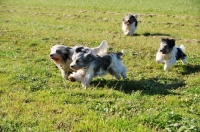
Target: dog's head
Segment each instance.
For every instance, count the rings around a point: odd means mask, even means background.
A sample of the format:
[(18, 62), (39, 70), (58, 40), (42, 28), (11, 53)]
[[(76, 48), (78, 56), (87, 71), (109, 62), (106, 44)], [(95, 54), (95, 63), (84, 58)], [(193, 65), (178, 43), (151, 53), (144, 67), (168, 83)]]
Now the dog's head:
[(161, 41), (159, 51), (164, 54), (166, 54), (170, 53), (175, 45), (175, 40), (173, 39), (166, 38), (162, 38)]
[(73, 49), (70, 47), (65, 46), (61, 45), (54, 45), (51, 49), (51, 51), (49, 57), (53, 60), (56, 65), (62, 65), (60, 66), (65, 65), (66, 65), (67, 61), (70, 61), (71, 63), (71, 58), (73, 54)]
[(134, 22), (138, 23), (137, 22), (137, 15), (126, 14), (124, 18), (123, 17), (123, 21), (126, 25), (130, 25)]
[(90, 48), (82, 47), (83, 46), (79, 47), (76, 48), (74, 53), (72, 57), (72, 63), (70, 64), (70, 68), (74, 70), (77, 70), (85, 68), (89, 66), (93, 59), (93, 54), (91, 49)]

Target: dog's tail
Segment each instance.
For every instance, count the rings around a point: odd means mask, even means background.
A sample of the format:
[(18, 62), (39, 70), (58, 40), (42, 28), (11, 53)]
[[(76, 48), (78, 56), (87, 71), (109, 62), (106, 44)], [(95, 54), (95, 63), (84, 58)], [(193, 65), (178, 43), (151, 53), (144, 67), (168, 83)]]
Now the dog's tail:
[(105, 40), (103, 40), (99, 46), (95, 48), (92, 48), (93, 51), (98, 55), (105, 55), (107, 52), (108, 46), (109, 48), (107, 41)]
[(180, 46), (180, 48), (184, 53), (185, 51), (185, 47), (182, 43)]
[(120, 52), (116, 53), (118, 59), (121, 60), (122, 60), (122, 57), (124, 53), (124, 50), (123, 50)]
[(134, 16), (137, 20), (138, 18), (138, 14), (134, 14)]

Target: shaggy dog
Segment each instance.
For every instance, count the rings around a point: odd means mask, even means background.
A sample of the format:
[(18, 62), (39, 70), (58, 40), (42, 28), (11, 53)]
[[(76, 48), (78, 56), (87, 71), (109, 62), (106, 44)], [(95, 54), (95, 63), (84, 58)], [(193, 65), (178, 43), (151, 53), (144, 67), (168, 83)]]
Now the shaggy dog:
[(156, 57), (156, 61), (159, 63), (163, 62), (165, 63), (164, 68), (165, 71), (169, 69), (172, 65), (174, 65), (177, 60), (181, 59), (184, 64), (187, 64), (186, 57), (186, 55), (184, 53), (185, 48), (184, 45), (182, 45), (179, 47), (175, 46), (175, 41), (174, 39), (162, 38), (161, 41), (159, 50), (157, 52)]
[(124, 35), (133, 35), (135, 32), (137, 28), (138, 24), (137, 17), (139, 16), (136, 14), (133, 15), (129, 14), (125, 14), (127, 15), (123, 18), (122, 25), (122, 29), (124, 33)]
[(121, 56), (124, 54), (122, 52), (116, 53), (109, 53), (106, 55), (99, 56), (92, 53), (92, 50), (84, 48), (85, 47), (77, 47), (72, 57), (72, 63), (70, 64), (70, 68), (76, 71), (69, 75), (68, 79), (72, 81), (72, 82), (76, 81), (80, 81), (82, 85), (82, 87), (86, 88), (90, 83), (92, 81), (93, 77), (98, 76), (107, 75), (105, 74), (109, 73), (117, 78), (118, 80), (121, 79), (121, 75), (123, 78), (127, 78), (127, 73), (126, 75), (127, 70), (121, 60)]
[[(50, 55), (49, 55), (50, 57), (59, 69), (60, 69), (62, 77), (66, 79), (68, 79), (69, 74), (73, 72), (72, 68), (71, 70), (70, 68), (70, 64), (72, 61), (72, 55), (73, 55), (75, 50), (77, 46), (71, 47), (60, 45), (54, 45), (51, 49)], [(98, 47), (94, 48), (93, 48), (90, 50), (94, 53), (93, 54), (101, 55), (106, 54), (108, 46), (107, 42), (104, 40)], [(88, 49), (90, 48), (86, 47), (84, 48)]]

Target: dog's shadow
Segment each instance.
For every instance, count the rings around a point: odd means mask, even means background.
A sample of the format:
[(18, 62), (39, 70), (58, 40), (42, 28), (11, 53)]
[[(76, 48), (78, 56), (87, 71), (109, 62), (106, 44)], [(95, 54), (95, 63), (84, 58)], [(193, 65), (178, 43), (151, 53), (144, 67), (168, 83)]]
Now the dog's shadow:
[(142, 79), (137, 81), (135, 80), (130, 80), (128, 79), (119, 81), (115, 79), (110, 80), (100, 79), (93, 80), (91, 83), (92, 86), (97, 87), (102, 87), (102, 88), (106, 87), (121, 91), (127, 94), (130, 94), (135, 91), (141, 91), (143, 95), (144, 94), (153, 95), (157, 94), (164, 95), (173, 94), (177, 94), (172, 92), (171, 93), (170, 89), (176, 89), (180, 87), (185, 86), (184, 80), (174, 79), (162, 78), (156, 79), (158, 78), (152, 78), (148, 79)]
[(200, 65), (196, 65), (188, 64), (189, 65), (184, 65), (183, 68), (183, 72), (180, 73), (183, 75), (196, 74), (194, 73), (199, 72), (200, 72)]
[(170, 37), (170, 34), (160, 33), (156, 33), (144, 32), (146, 33), (138, 34), (136, 33), (132, 35), (135, 36), (143, 36), (147, 37), (156, 36), (166, 37)]

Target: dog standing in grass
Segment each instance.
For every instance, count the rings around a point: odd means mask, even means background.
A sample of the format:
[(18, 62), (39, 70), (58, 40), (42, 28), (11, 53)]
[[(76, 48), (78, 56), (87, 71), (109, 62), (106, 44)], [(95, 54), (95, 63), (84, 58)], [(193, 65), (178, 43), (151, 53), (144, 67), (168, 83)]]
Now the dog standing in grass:
[(177, 60), (181, 59), (184, 64), (187, 64), (186, 57), (186, 55), (184, 53), (185, 48), (184, 45), (180, 45), (180, 47), (175, 46), (175, 40), (173, 39), (165, 38), (167, 39), (163, 38), (162, 37), (159, 50), (157, 52), (156, 57), (156, 61), (159, 63), (163, 62), (165, 63), (164, 68), (165, 71), (169, 69), (170, 67), (174, 65)]
[[(50, 55), (49, 55), (51, 59), (60, 70), (61, 72), (62, 77), (66, 79), (68, 79), (69, 74), (70, 74), (74, 71), (70, 68), (70, 64), (72, 61), (72, 54), (73, 56), (75, 49), (79, 46), (70, 47), (62, 45), (54, 45), (51, 49)], [(106, 40), (105, 40), (103, 41), (102, 41), (100, 45), (97, 47), (91, 49), (91, 50), (93, 54), (102, 55), (107, 53), (108, 45)], [(84, 48), (88, 49), (90, 48), (86, 47)]]
[(124, 33), (124, 35), (133, 35), (135, 33), (138, 26), (138, 20), (137, 22), (138, 14), (130, 15), (132, 14), (126, 14), (124, 18), (123, 17), (122, 25), (122, 29)]
[(81, 82), (82, 86), (82, 87), (86, 88), (90, 83), (92, 81), (93, 77), (98, 76), (107, 75), (105, 74), (109, 73), (117, 78), (118, 80), (121, 79), (121, 75), (123, 78), (127, 78), (127, 70), (121, 60), (121, 56), (124, 54), (122, 52), (116, 53), (109, 53), (106, 55), (99, 56), (92, 53), (92, 50), (82, 47), (77, 47), (72, 57), (72, 63), (70, 64), (70, 68), (76, 71), (69, 75), (68, 79), (72, 81), (72, 82), (79, 81)]

